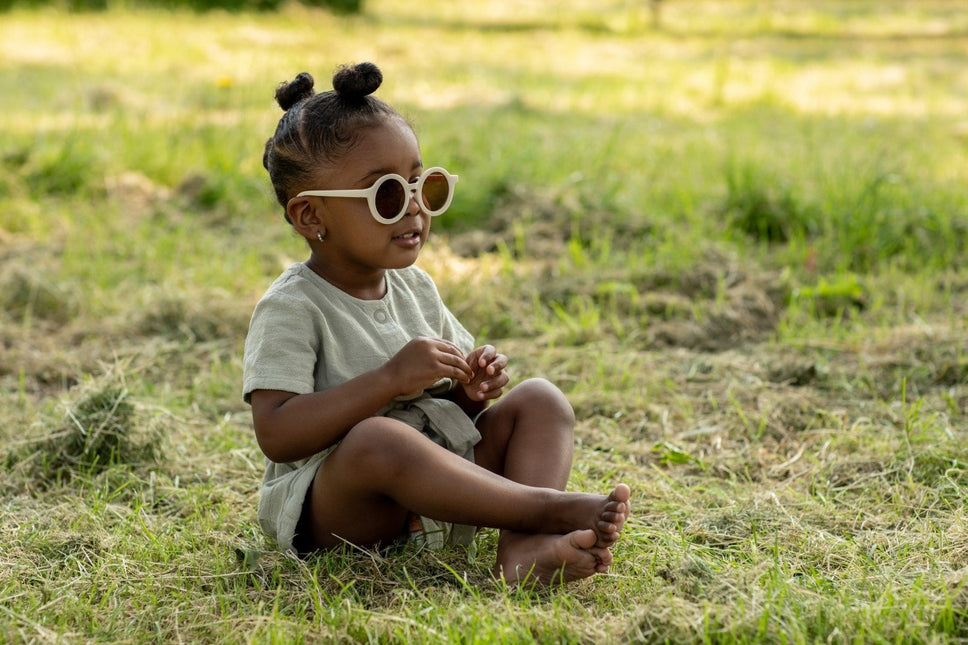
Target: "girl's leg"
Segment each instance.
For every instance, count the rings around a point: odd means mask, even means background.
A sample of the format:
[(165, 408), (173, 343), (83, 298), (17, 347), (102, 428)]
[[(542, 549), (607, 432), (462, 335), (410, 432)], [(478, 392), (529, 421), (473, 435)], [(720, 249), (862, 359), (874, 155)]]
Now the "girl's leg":
[(564, 490), (571, 472), (574, 447), (574, 413), (568, 401), (558, 388), (545, 379), (529, 379), (516, 386), (479, 416), (476, 424), (483, 438), (475, 447), (475, 462), (490, 471), (522, 484)]
[[(575, 420), (573, 411), (565, 396), (551, 383), (542, 379), (530, 379), (518, 385), (481, 415), (477, 424), (483, 438), (475, 448), (475, 461), (486, 469), (523, 484), (564, 490), (571, 471), (574, 446), (573, 432)], [(518, 580), (528, 577), (546, 582), (581, 578), (606, 570), (612, 561), (612, 555), (607, 547), (615, 539), (601, 540), (591, 531), (577, 531), (565, 536), (533, 534), (504, 530), (500, 534), (496, 571), (510, 580)], [(625, 495), (622, 512), (613, 517), (619, 531), (628, 513), (628, 499)]]
[(561, 492), (553, 489), (526, 486), (494, 474), (440, 447), (409, 426), (389, 418), (373, 417), (355, 426), (327, 458), (315, 477), (307, 500), (305, 522), (310, 534), (307, 541), (315, 548), (336, 546), (345, 540), (363, 546), (389, 542), (404, 532), (408, 510), (445, 521), (534, 533), (561, 534), (580, 529), (591, 529), (599, 542), (615, 541), (624, 519), (622, 497), (627, 498), (627, 486), (610, 496)]

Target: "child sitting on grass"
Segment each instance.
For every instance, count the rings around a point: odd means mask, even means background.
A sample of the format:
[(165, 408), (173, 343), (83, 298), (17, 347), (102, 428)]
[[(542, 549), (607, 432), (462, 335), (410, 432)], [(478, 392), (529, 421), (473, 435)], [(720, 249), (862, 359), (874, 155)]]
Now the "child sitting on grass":
[(476, 527), (500, 528), (495, 573), (511, 582), (575, 580), (608, 570), (613, 558), (611, 551), (629, 514), (629, 487), (620, 483), (607, 495), (563, 492), (572, 466), (574, 413), (561, 391), (543, 379), (530, 379), (505, 392), (507, 358), (488, 344), (474, 348), (474, 339), (443, 304), (429, 275), (413, 265), (428, 237), (431, 219), (449, 208), (458, 177), (439, 167), (425, 168), (413, 128), (399, 113), (373, 95), (383, 76), (372, 63), (339, 69), (333, 79), (334, 90), (315, 94), (313, 78), (304, 72), (276, 89), (276, 99), (285, 113), (265, 147), (264, 162), (287, 221), (309, 244), (310, 258), (285, 270), (255, 307), (245, 345), (244, 396), (251, 406), (257, 440), (268, 461), (258, 509), (261, 527), (282, 547), (304, 553), (348, 543), (366, 547), (383, 545), (414, 535), (433, 543), (471, 543)]

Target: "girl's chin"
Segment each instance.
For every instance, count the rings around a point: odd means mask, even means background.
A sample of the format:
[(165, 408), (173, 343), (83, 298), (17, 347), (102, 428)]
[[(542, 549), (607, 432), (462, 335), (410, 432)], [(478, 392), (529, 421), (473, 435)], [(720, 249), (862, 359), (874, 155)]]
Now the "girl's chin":
[(402, 250), (398, 250), (390, 254), (386, 259), (386, 268), (393, 268), (398, 269), (408, 267), (415, 263), (418, 258), (421, 247), (419, 246), (414, 248)]

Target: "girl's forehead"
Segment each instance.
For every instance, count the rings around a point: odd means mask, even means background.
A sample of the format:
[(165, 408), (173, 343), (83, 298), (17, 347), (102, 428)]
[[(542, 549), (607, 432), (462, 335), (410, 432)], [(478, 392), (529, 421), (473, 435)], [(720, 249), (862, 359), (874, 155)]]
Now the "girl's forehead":
[(393, 117), (386, 119), (378, 125), (364, 130), (355, 148), (365, 153), (384, 152), (390, 154), (412, 152), (419, 152), (419, 146), (416, 135), (410, 126), (400, 118)]
[(335, 170), (342, 170), (349, 174), (357, 175), (379, 169), (393, 169), (394, 172), (409, 171), (421, 162), (419, 144), (415, 134), (408, 124), (401, 119), (387, 119), (382, 124), (363, 130), (356, 143), (335, 165)]

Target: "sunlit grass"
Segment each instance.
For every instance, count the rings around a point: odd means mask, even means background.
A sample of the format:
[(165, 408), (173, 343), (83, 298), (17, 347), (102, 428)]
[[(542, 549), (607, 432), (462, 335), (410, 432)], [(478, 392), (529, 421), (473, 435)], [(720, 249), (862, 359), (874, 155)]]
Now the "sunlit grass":
[[(297, 5), (271, 14), (175, 13), (119, 6), (94, 14), (18, 10), (0, 17), (0, 411), (7, 464), (0, 546), (0, 641), (497, 641), (938, 642), (965, 637), (968, 626), (965, 446), (968, 364), (965, 178), (968, 174), (968, 16), (957, 3), (664, 1), (657, 25), (645, 2), (426, 2), (416, 5), (378, 1), (357, 17), (335, 17)], [(271, 99), (276, 84), (308, 69), (325, 90), (336, 64), (374, 60), (386, 74), (380, 94), (407, 114), (419, 132), (425, 160), (462, 175), (456, 200), (420, 260), (464, 324), (510, 356), (513, 380), (545, 375), (566, 390), (579, 419), (572, 489), (598, 490), (622, 478), (633, 485), (635, 512), (610, 575), (560, 591), (507, 590), (489, 578), (495, 534), (483, 532), (475, 560), (462, 553), (332, 553), (301, 562), (281, 555), (261, 537), (254, 515), (262, 462), (240, 394), (241, 344), (253, 304), (282, 268), (305, 257), (305, 244), (285, 225), (261, 166), (262, 147), (281, 113)], [(56, 440), (105, 412), (92, 403), (122, 400), (118, 441), (161, 431), (157, 455), (124, 458), (119, 449), (72, 452)], [(30, 464), (57, 466), (53, 479)]]
[[(892, 246), (923, 218), (934, 249), (939, 241), (953, 246), (939, 258), (945, 265), (960, 252), (956, 239), (964, 231), (946, 215), (964, 207), (958, 182), (964, 173), (964, 94), (949, 90), (967, 83), (954, 34), (963, 26), (949, 14), (929, 15), (910, 23), (908, 32), (891, 34), (893, 15), (853, 12), (868, 19), (863, 26), (843, 17), (791, 34), (774, 25), (744, 26), (739, 32), (639, 27), (633, 34), (552, 15), (507, 17), (496, 4), (459, 22), (438, 5), (427, 5), (420, 17), (374, 3), (363, 18), (335, 18), (294, 7), (279, 16), (222, 16), (205, 24), (183, 18), (177, 44), (158, 28), (159, 14), (144, 11), (126, 16), (123, 29), (99, 16), (48, 14), (43, 22), (12, 16), (4, 51), (7, 63), (34, 70), (29, 81), (7, 86), (2, 125), (10, 134), (8, 159), (32, 150), (23, 170), (34, 194), (97, 187), (90, 173), (110, 177), (133, 167), (168, 190), (202, 175), (202, 200), (226, 203), (237, 218), (264, 196), (258, 150), (276, 115), (268, 97), (271, 86), (304, 68), (314, 71), (322, 88), (336, 64), (370, 57), (384, 67), (388, 80), (381, 94), (411, 115), (423, 136), (425, 153), (458, 169), (465, 178), (454, 211), (475, 225), (488, 213), (493, 195), (510, 187), (539, 185), (578, 194), (578, 208), (604, 207), (612, 218), (644, 217), (660, 226), (685, 219), (697, 234), (719, 236), (725, 187), (736, 167), (754, 169), (756, 182), (795, 186), (790, 205), (812, 217), (809, 233), (846, 241), (846, 247), (818, 243), (820, 267), (840, 269), (837, 258), (854, 258), (854, 247), (877, 226), (889, 239), (860, 254), (861, 269), (897, 252)], [(860, 226), (856, 235), (838, 236), (844, 222), (893, 203), (901, 216)], [(704, 7), (712, 18), (736, 20), (765, 10), (726, 4)], [(486, 55), (496, 38), (515, 55), (512, 60)], [(270, 26), (288, 31), (291, 47), (281, 47)], [(905, 205), (912, 186), (924, 186), (928, 204), (918, 195)], [(326, 47), (313, 47), (314, 32), (330, 33)], [(783, 20), (812, 15), (810, 10), (794, 7)], [(165, 146), (149, 145), (154, 133), (164, 133)], [(953, 44), (941, 55), (933, 38)], [(677, 3), (669, 3), (668, 21), (676, 20)], [(295, 28), (310, 19), (314, 29)], [(917, 246), (910, 257), (925, 255)]]

